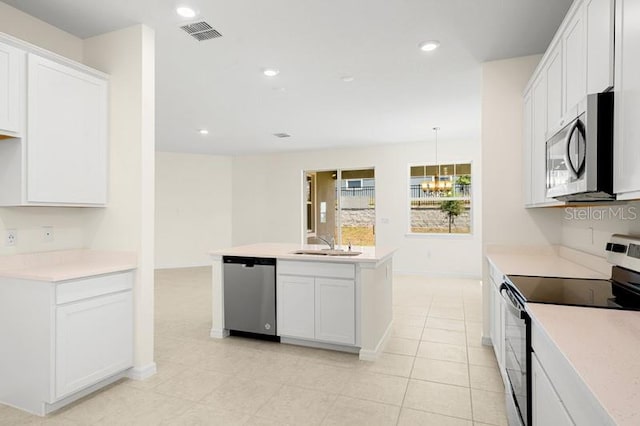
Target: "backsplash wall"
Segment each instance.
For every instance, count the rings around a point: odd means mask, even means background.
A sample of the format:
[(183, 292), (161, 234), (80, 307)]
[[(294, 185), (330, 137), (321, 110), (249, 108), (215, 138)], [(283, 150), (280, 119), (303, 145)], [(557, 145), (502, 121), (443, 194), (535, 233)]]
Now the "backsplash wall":
[(605, 246), (612, 234), (627, 234), (640, 236), (640, 201), (625, 203), (586, 207), (570, 207), (564, 208), (562, 220), (562, 244), (568, 247), (587, 252), (598, 256), (605, 257)]

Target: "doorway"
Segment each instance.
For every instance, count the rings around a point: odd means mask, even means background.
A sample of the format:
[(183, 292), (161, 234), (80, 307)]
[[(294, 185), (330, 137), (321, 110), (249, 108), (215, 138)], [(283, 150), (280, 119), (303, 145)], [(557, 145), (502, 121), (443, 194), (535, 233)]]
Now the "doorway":
[(335, 241), (336, 245), (375, 246), (375, 172), (374, 168), (342, 170), (307, 171), (303, 172), (304, 202), (303, 229), (304, 241), (309, 244), (322, 244), (322, 239)]

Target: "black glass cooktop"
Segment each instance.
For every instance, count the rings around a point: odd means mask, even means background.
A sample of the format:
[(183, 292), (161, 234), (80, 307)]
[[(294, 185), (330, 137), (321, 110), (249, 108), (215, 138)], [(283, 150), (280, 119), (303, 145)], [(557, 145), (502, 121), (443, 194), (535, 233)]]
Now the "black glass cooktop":
[(522, 297), (528, 302), (568, 305), (605, 308), (640, 310), (640, 274), (616, 266), (612, 269), (612, 280), (546, 277), (514, 275), (508, 275), (509, 281), (514, 285)]

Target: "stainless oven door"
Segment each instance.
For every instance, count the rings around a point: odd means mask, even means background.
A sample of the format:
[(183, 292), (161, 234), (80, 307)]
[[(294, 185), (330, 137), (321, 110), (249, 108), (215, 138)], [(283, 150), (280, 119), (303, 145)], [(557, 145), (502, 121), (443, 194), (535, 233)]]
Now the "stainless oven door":
[(530, 350), (531, 346), (530, 335), (530, 318), (524, 308), (524, 302), (512, 287), (507, 282), (501, 286), (501, 294), (505, 301), (505, 367), (511, 390), (513, 402), (521, 424), (527, 426), (531, 425), (531, 416), (529, 412), (531, 390), (531, 386), (529, 374), (531, 366)]
[(585, 177), (587, 146), (585, 124), (585, 114), (583, 114), (559, 131), (546, 142), (546, 174), (547, 196), (551, 198), (579, 193), (587, 190), (587, 181)]

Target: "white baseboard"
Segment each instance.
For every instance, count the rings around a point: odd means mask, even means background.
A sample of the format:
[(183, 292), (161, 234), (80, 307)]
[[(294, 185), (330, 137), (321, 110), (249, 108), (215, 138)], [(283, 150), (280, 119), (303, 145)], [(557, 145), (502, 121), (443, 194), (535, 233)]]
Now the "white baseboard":
[(176, 264), (168, 264), (156, 265), (155, 270), (174, 269), (194, 268), (201, 267), (211, 267), (212, 263), (210, 262), (203, 263), (199, 262), (194, 262), (196, 263), (190, 263), (184, 264), (186, 263)]
[(315, 341), (302, 339), (285, 337), (281, 337), (281, 343), (302, 346), (324, 349), (357, 354), (360, 348), (353, 346), (341, 345)]
[(427, 271), (401, 270), (394, 270), (393, 273), (395, 275), (410, 275), (431, 278), (457, 278), (481, 280), (483, 275), (474, 273), (462, 273), (458, 272), (454, 273), (447, 272)]
[(374, 350), (361, 349), (359, 353), (359, 359), (365, 361), (373, 361), (377, 360), (384, 349), (391, 335), (392, 329), (393, 321), (391, 321), (382, 337), (379, 341)]
[(135, 380), (144, 380), (156, 374), (157, 368), (155, 361), (151, 363), (140, 367), (134, 367), (128, 370), (127, 375), (130, 379)]
[(212, 328), (210, 332), (210, 337), (213, 338), (222, 339), (228, 337), (230, 334), (229, 330), (223, 329), (214, 329)]
[(493, 346), (493, 344), (491, 338), (492, 337), (486, 336), (482, 336), (481, 340), (481, 344), (484, 346)]

